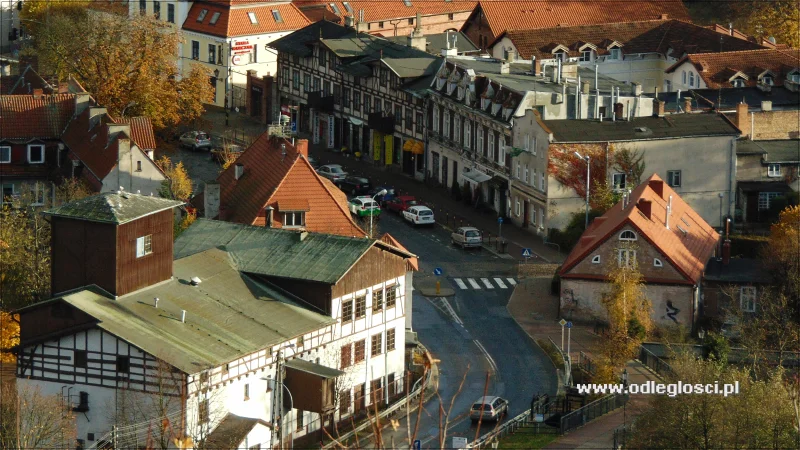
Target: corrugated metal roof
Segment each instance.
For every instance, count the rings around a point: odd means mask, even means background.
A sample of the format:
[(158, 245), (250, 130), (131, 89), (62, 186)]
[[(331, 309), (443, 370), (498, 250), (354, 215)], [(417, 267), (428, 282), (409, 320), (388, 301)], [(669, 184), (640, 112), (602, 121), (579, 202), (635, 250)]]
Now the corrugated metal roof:
[(70, 202), (46, 211), (48, 215), (72, 218), (95, 222), (123, 224), (142, 217), (182, 205), (184, 202), (157, 197), (128, 193), (106, 192)]
[(554, 142), (594, 142), (627, 141), (708, 136), (735, 136), (741, 134), (733, 125), (720, 114), (675, 114), (662, 117), (638, 117), (628, 121), (622, 120), (601, 122), (593, 120), (543, 120), (544, 125), (551, 130), (554, 137)]
[[(64, 296), (63, 300), (97, 319), (97, 326), (190, 375), (318, 329), (335, 322), (333, 318), (307, 310), (280, 293), (236, 270), (227, 252), (216, 249), (212, 249), (174, 262), (174, 279), (114, 300), (88, 289)], [(198, 276), (203, 282), (193, 287), (188, 280)], [(185, 323), (181, 323), (181, 309), (186, 311)], [(159, 299), (158, 308), (154, 307), (154, 297)]]
[(376, 240), (317, 233), (302, 233), (287, 230), (259, 227), (203, 219), (199, 219), (181, 234), (174, 244), (174, 256), (176, 260), (215, 247), (223, 248), (228, 251), (241, 271), (254, 274), (291, 279), (305, 280), (331, 284), (335, 284), (374, 244), (407, 257), (415, 256)]

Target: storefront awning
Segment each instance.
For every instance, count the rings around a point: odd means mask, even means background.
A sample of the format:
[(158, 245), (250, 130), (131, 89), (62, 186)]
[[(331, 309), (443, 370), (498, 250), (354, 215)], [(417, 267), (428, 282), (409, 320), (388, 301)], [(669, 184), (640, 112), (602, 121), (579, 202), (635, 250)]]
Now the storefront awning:
[(482, 172), (473, 169), (473, 170), (463, 172), (462, 174), (464, 178), (466, 178), (469, 182), (479, 184), (489, 180), (493, 178)]
[(408, 139), (410, 140), (406, 140), (403, 146), (403, 150), (409, 152), (413, 154), (424, 154), (424, 144), (420, 141), (412, 139)]
[(363, 125), (364, 122), (361, 120), (356, 118), (350, 117), (349, 116), (349, 121), (354, 125), (359, 126)]

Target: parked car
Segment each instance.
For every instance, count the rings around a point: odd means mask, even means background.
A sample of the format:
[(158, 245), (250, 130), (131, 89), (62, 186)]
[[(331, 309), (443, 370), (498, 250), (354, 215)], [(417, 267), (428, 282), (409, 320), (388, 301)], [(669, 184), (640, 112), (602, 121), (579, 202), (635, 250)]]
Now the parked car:
[(473, 423), (479, 420), (484, 421), (497, 421), (507, 413), (508, 409), (508, 401), (502, 398), (495, 396), (484, 396), (475, 401), (472, 406), (470, 413), (470, 418)]
[(355, 197), (349, 201), (349, 208), (351, 213), (359, 217), (372, 216), (376, 217), (380, 215), (381, 211), (380, 207), (377, 202), (368, 197)]
[(481, 231), (473, 227), (461, 227), (451, 234), (451, 240), (452, 244), (461, 246), (463, 248), (469, 248), (471, 247), (482, 248), (482, 235)]
[(317, 159), (312, 156), (308, 156), (307, 159), (310, 164), (315, 170), (319, 168), (321, 166), (320, 165)]
[[(389, 201), (396, 197), (396, 193), (394, 188), (390, 186), (377, 186), (372, 188), (368, 191), (368, 195), (372, 195), (379, 204), (383, 207)], [(386, 190), (386, 194), (377, 196), (375, 195), (382, 190)]]
[(317, 169), (318, 174), (330, 180), (336, 184), (342, 181), (348, 176), (347, 172), (343, 171), (341, 165), (334, 164), (330, 165), (326, 165), (322, 166)]
[(429, 225), (433, 226), (435, 223), (433, 211), (429, 208), (425, 206), (412, 206), (402, 212), (404, 219), (408, 221), (413, 225)]
[(362, 177), (349, 176), (340, 182), (339, 186), (341, 190), (353, 196), (365, 195), (369, 192), (371, 185), (370, 180)]
[(208, 134), (202, 131), (189, 131), (180, 136), (179, 141), (181, 147), (189, 148), (195, 151), (202, 150), (210, 151), (212, 148), (212, 143)]
[(400, 214), (407, 209), (412, 206), (423, 206), (412, 196), (405, 196), (401, 195), (396, 197), (391, 200), (386, 202), (385, 207), (388, 210)]

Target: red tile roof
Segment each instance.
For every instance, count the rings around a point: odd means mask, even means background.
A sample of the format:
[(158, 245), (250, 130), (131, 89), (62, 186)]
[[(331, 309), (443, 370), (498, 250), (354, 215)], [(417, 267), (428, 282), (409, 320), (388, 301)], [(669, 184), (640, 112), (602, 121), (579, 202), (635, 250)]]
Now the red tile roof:
[(114, 124), (113, 118), (106, 114), (100, 114), (94, 126), (90, 128), (90, 113), (92, 108), (86, 108), (83, 112), (70, 122), (62, 137), (64, 143), (100, 181), (104, 179), (117, 164), (119, 143), (116, 138), (109, 142), (110, 134), (107, 124)]
[[(222, 37), (234, 37), (256, 35), (296, 30), (305, 27), (311, 23), (293, 3), (278, 3), (264, 4), (264, 2), (240, 2), (248, 4), (236, 4), (232, 5), (222, 2), (204, 2), (199, 1), (194, 2), (182, 27), (186, 30)], [(273, 10), (277, 11), (282, 19), (277, 23), (273, 16)], [(257, 23), (251, 23), (248, 13), (254, 13)], [(207, 11), (202, 21), (197, 21), (203, 10)], [(216, 13), (220, 13), (216, 23), (210, 24)]]
[(53, 95), (0, 95), (0, 139), (24, 139), (43, 138), (56, 139), (60, 137), (66, 128), (75, 110), (75, 100), (73, 95), (67, 94), (57, 94)]
[[(293, 211), (299, 202), (308, 209), (305, 215), (306, 231), (352, 236), (364, 236), (365, 234), (352, 219), (342, 192), (319, 177), (305, 158), (298, 154), (290, 142), (264, 133), (237, 159), (236, 163), (220, 174), (217, 179), (221, 189), (220, 214), (222, 219), (234, 222), (263, 226), (266, 222), (265, 207), (270, 206), (274, 207), (273, 227), (282, 227), (282, 213), (289, 206)], [(235, 180), (235, 167), (238, 163), (244, 166), (244, 173), (239, 179)], [(282, 155), (281, 144), (285, 144), (286, 156)]]
[(671, 73), (687, 61), (695, 66), (700, 76), (709, 88), (732, 87), (731, 78), (740, 72), (749, 78), (745, 81), (747, 86), (754, 86), (758, 84), (758, 77), (768, 69), (774, 74), (773, 79), (775, 86), (781, 86), (789, 73), (800, 69), (800, 50), (794, 49), (763, 49), (749, 51), (689, 54), (667, 69), (665, 73)]
[[(706, 264), (713, 253), (719, 239), (718, 233), (709, 225), (670, 187), (658, 175), (654, 174), (632, 191), (630, 203), (623, 210), (621, 202), (616, 204), (602, 216), (595, 219), (565, 260), (560, 272), (562, 277), (582, 278), (580, 273), (568, 273), (572, 268), (589, 255), (596, 248), (614, 235), (624, 226), (629, 224), (638, 231), (638, 235), (649, 242), (668, 259), (671, 264), (685, 277), (687, 283), (699, 283)], [(651, 201), (651, 219), (647, 218), (639, 209), (639, 200)], [(670, 229), (666, 228), (666, 211), (670, 195), (672, 199), (672, 212), (670, 216)]]
[(623, 45), (622, 52), (626, 54), (645, 53), (665, 53), (672, 48), (672, 54), (680, 56), (686, 53), (732, 51), (762, 49), (763, 47), (747, 40), (720, 34), (707, 28), (678, 20), (651, 20), (589, 25), (521, 30), (510, 30), (498, 36), (494, 43), (499, 42), (504, 36), (510, 39), (523, 59), (531, 59), (531, 56), (548, 59), (553, 58), (552, 49), (561, 44), (569, 49), (569, 56), (575, 57), (580, 56), (580, 47), (585, 43), (595, 44), (598, 56), (609, 54), (608, 46), (615, 41)]
[(494, 36), (498, 36), (505, 31), (517, 29), (553, 28), (560, 25), (569, 26), (619, 22), (621, 18), (633, 21), (652, 20), (661, 19), (663, 14), (668, 19), (690, 20), (688, 12), (680, 0), (635, 0), (616, 2), (611, 5), (607, 2), (583, 0), (579, 1), (562, 0), (524, 1), (485, 0), (479, 3), (479, 7), (483, 12)]
[(125, 123), (130, 125), (132, 140), (143, 150), (156, 150), (156, 142), (151, 122), (149, 118), (145, 117), (129, 117), (131, 118), (117, 119), (116, 123)]
[(354, 13), (350, 14), (342, 1), (337, 1), (301, 0), (293, 2), (303, 9), (310, 5), (329, 5), (333, 3), (341, 16), (353, 16), (357, 18), (360, 10), (364, 10), (364, 22), (370, 22), (409, 18), (415, 17), (418, 12), (423, 16), (423, 26), (425, 16), (429, 16), (461, 12), (472, 11), (478, 2), (474, 0), (433, 1), (429, 0), (410, 0), (411, 6), (406, 6), (402, 0), (378, 1), (349, 1), (348, 3)]

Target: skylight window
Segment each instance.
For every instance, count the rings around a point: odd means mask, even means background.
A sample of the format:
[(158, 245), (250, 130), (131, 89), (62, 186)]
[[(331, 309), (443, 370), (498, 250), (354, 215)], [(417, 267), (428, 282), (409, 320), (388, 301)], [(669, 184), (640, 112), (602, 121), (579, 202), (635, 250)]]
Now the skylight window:
[(221, 12), (214, 12), (210, 20), (210, 25), (215, 25), (217, 22), (221, 14), (219, 13)]
[(338, 15), (341, 15), (341, 12), (338, 6), (334, 3), (330, 3), (330, 6), (333, 12)]
[(343, 2), (343, 5), (348, 13), (352, 15), (354, 13), (352, 8), (348, 2)]
[[(256, 16), (257, 15), (253, 12), (247, 12), (248, 16), (251, 23), (252, 24), (257, 24), (258, 22)], [(274, 12), (273, 13), (274, 15)]]
[(405, 5), (405, 6), (410, 7), (412, 6), (412, 4), (410, 0), (403, 0), (403, 1)]
[(202, 9), (199, 14), (197, 18), (197, 22), (202, 22), (206, 16), (208, 12), (208, 9)]
[(275, 22), (279, 23), (283, 22), (283, 20), (278, 10), (271, 10)]

